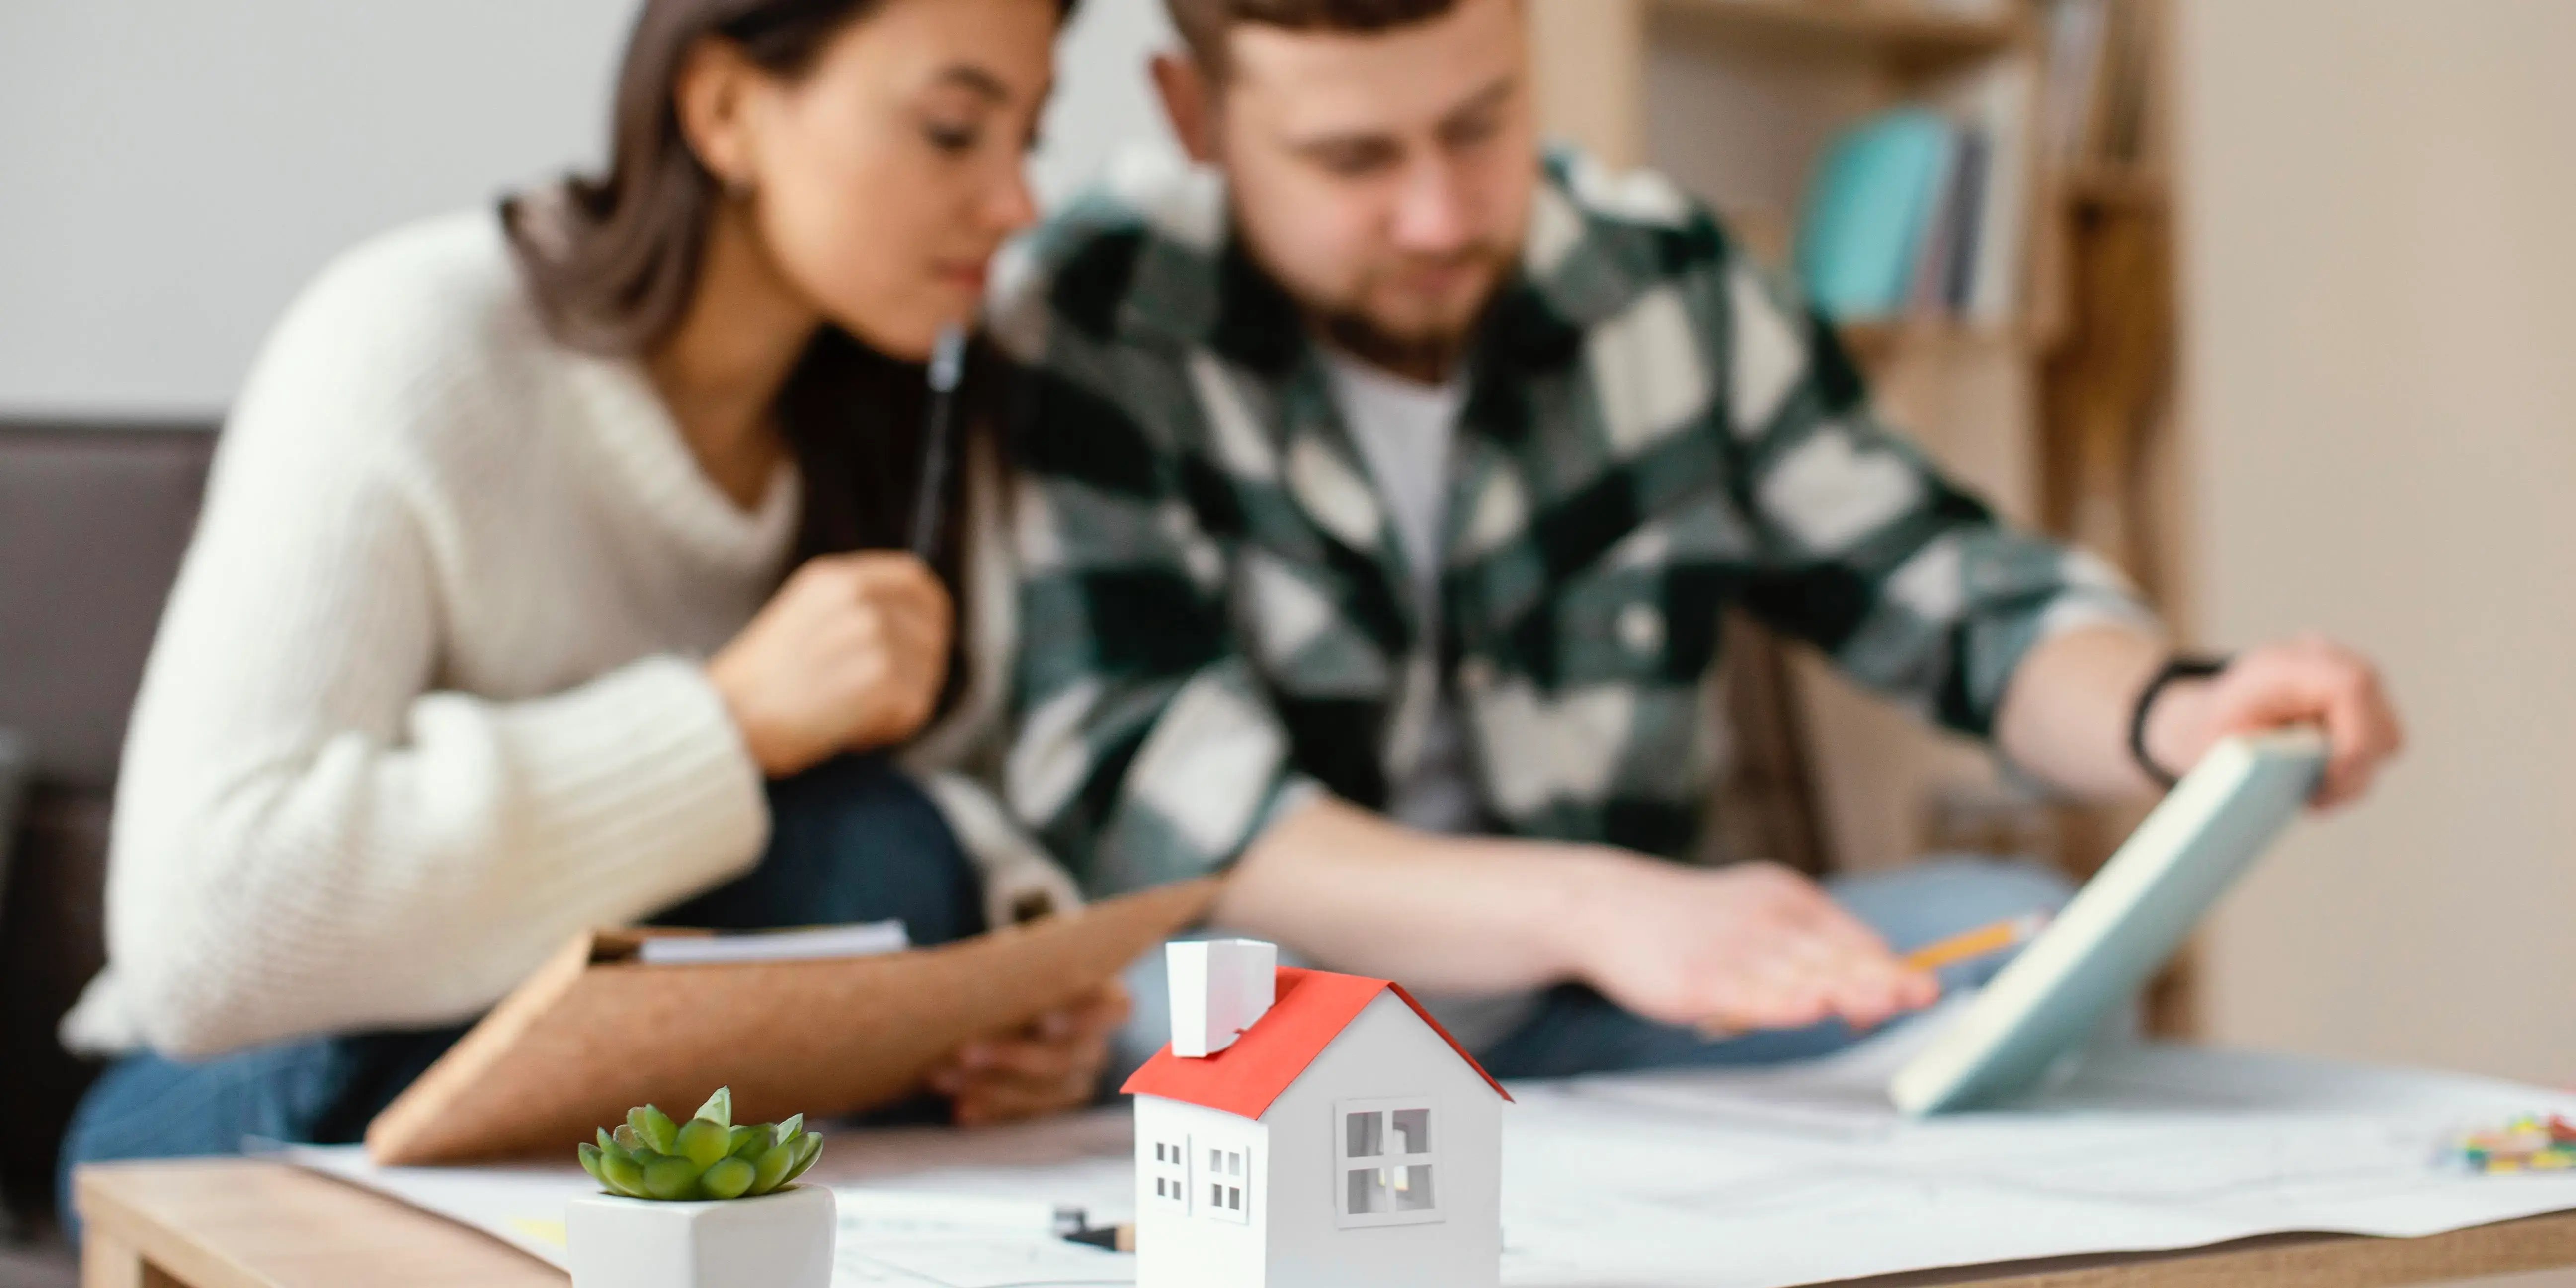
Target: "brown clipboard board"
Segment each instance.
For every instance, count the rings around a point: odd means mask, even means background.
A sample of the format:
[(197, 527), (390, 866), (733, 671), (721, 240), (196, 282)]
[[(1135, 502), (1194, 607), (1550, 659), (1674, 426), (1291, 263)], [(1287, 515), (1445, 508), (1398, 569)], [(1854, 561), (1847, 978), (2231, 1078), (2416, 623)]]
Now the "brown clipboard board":
[(645, 965), (636, 956), (649, 931), (599, 931), (579, 937), (514, 991), (371, 1123), (364, 1139), (371, 1158), (385, 1166), (437, 1164), (565, 1151), (647, 1102), (684, 1115), (718, 1086), (731, 1086), (739, 1122), (773, 1121), (798, 1112), (823, 1120), (893, 1103), (921, 1089), (928, 1074), (965, 1042), (1025, 1024), (1101, 986), (1158, 944), (1205, 919), (1218, 891), (1215, 879), (1161, 887), (949, 944), (880, 956), (802, 961)]

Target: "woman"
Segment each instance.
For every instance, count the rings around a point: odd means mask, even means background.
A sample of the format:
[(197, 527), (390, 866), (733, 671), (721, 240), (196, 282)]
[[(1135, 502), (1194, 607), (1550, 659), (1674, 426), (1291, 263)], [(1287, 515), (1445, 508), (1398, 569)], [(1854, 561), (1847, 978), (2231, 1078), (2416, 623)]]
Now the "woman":
[[(1008, 569), (992, 569), (993, 451), (970, 373), (964, 451), (930, 566), (901, 550), (924, 466), (922, 366), (943, 330), (974, 314), (988, 258), (1034, 215), (1021, 164), (1050, 84), (1051, 43), (1072, 0), (648, 0), (625, 59), (607, 176), (391, 235), (337, 263), (290, 311), (248, 383), (223, 442), (205, 514), (161, 629), (127, 746), (108, 896), (111, 961), (64, 1027), (74, 1047), (125, 1056), (83, 1103), (63, 1161), (228, 1152), (245, 1136), (348, 1141), (469, 1022), (577, 931), (642, 919), (741, 928), (900, 917), (922, 943), (951, 938), (1072, 891), (956, 771), (983, 753), (1008, 639)], [(1111, 992), (1026, 1032), (977, 1043), (934, 1080), (968, 1123), (1046, 1112), (1087, 1100), (1125, 999)]]

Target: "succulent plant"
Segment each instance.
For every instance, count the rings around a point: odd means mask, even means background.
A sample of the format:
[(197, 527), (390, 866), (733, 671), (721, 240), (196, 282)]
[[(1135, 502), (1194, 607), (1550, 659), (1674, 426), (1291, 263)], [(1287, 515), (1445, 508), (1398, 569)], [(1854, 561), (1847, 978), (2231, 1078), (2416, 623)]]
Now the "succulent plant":
[(804, 1131), (802, 1114), (778, 1124), (733, 1125), (730, 1087), (718, 1089), (687, 1122), (677, 1122), (652, 1104), (634, 1108), (615, 1130), (600, 1129), (596, 1141), (578, 1147), (581, 1165), (613, 1195), (660, 1201), (727, 1200), (765, 1195), (788, 1185), (809, 1168), (820, 1154), (823, 1137)]

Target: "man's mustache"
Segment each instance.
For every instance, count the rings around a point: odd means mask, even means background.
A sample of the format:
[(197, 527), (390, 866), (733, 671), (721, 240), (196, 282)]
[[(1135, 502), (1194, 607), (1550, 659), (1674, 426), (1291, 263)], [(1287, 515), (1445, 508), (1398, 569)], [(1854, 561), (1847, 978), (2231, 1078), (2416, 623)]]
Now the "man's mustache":
[(1507, 248), (1489, 245), (1478, 245), (1467, 249), (1435, 256), (1408, 256), (1392, 262), (1377, 275), (1382, 279), (1483, 268), (1498, 269), (1509, 265), (1515, 257)]

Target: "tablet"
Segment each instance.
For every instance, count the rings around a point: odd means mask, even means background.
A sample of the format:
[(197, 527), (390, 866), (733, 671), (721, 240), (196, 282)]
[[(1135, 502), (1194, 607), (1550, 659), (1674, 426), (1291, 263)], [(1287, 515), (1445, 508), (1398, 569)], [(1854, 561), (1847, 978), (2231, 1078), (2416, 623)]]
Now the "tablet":
[(2214, 903), (2301, 811), (2317, 785), (2326, 759), (2325, 739), (2312, 729), (2222, 741), (2166, 798), (2046, 929), (1894, 1077), (1889, 1090), (1897, 1109), (1913, 1117), (1991, 1105), (2029, 1088), (2091, 1037), (2107, 1014), (2129, 1001), (2174, 953)]

